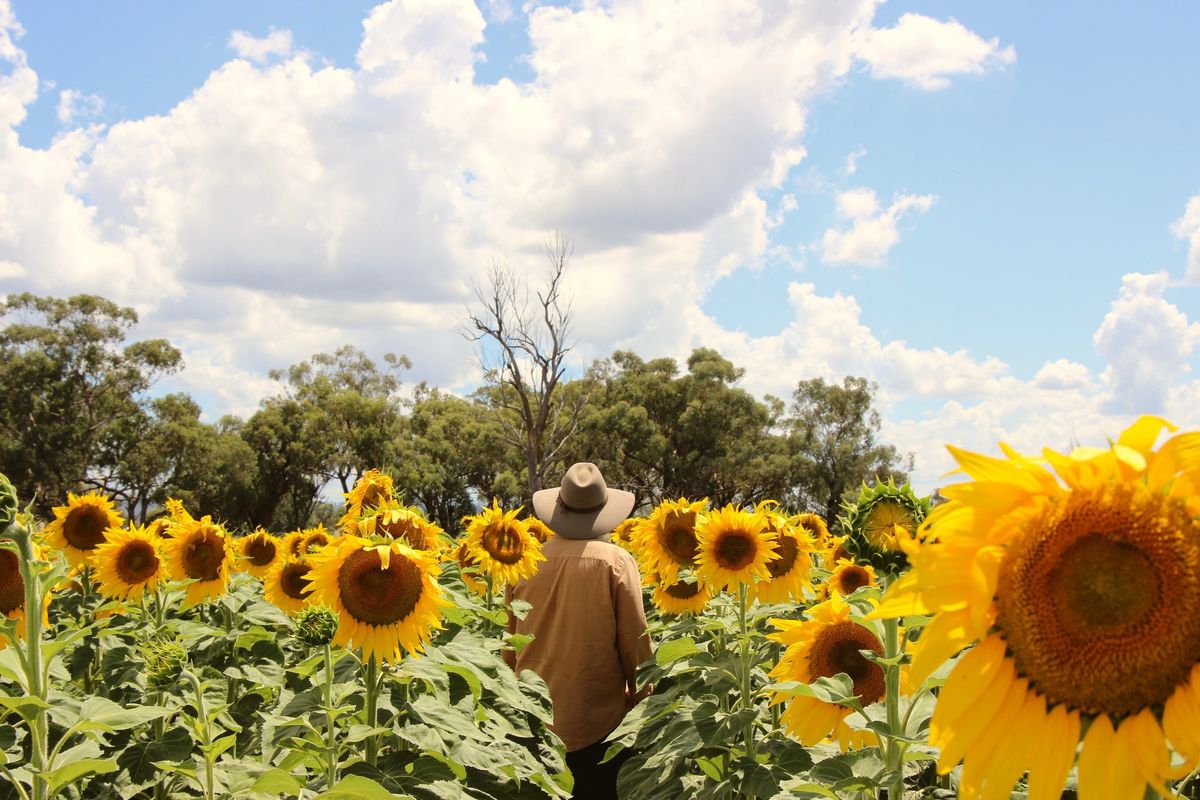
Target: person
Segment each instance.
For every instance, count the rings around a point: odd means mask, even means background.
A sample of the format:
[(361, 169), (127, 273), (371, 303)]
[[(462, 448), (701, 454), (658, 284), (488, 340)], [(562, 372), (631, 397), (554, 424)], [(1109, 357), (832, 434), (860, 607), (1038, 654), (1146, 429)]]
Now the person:
[(533, 493), (533, 513), (557, 534), (542, 547), (546, 560), (533, 577), (518, 581), (506, 591), (507, 597), (531, 604), (523, 621), (510, 614), (508, 631), (534, 637), (520, 652), (506, 651), (506, 658), (517, 673), (529, 669), (546, 682), (554, 708), (553, 730), (565, 742), (567, 765), (574, 776), (574, 798), (617, 798), (616, 775), (629, 751), (604, 764), (599, 763), (607, 749), (604, 741), (648, 690), (637, 691), (635, 670), (650, 654), (639, 572), (633, 556), (610, 541), (609, 533), (628, 517), (636, 502), (633, 493), (608, 487), (598, 467), (585, 461), (568, 468), (559, 487)]

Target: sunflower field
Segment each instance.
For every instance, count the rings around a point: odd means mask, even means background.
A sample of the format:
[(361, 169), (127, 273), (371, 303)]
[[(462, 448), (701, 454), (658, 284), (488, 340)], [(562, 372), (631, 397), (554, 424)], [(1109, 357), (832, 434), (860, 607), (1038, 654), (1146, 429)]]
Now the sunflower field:
[[(769, 500), (752, 507), (713, 507), (705, 499), (671, 499), (616, 528), (610, 540), (634, 555), (642, 572), (653, 654), (637, 678), (648, 693), (608, 738), (608, 758), (628, 750), (618, 781), (622, 798), (1129, 798), (1195, 796), (1200, 739), (1200, 433), (1178, 433), (1165, 419), (1142, 417), (1105, 446), (1027, 455), (1002, 445), (998, 458), (950, 448), (961, 473), (934, 505), (908, 487), (880, 481), (846, 502), (831, 531), (821, 516), (790, 511)], [(529, 605), (504, 602), (504, 587), (536, 573), (552, 530), (495, 501), (448, 533), (398, 497), (387, 474), (370, 470), (349, 493), (338, 525), (281, 532), (232, 530), (175, 500), (147, 527), (129, 523), (101, 493), (71, 495), (39, 521), (0, 477), (0, 798), (143, 798), (567, 798), (574, 788), (544, 682), (532, 672), (513, 674), (504, 657), (530, 641), (505, 630)]]

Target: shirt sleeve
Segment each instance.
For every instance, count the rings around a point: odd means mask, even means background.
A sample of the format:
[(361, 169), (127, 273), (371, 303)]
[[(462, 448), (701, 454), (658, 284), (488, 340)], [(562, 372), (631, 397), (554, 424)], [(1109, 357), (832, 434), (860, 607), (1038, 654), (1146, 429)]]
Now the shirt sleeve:
[(627, 554), (614, 568), (614, 604), (617, 626), (617, 648), (626, 681), (631, 685), (636, 685), (637, 666), (649, 658), (651, 650), (649, 638), (646, 632), (646, 623), (640, 577), (636, 564)]

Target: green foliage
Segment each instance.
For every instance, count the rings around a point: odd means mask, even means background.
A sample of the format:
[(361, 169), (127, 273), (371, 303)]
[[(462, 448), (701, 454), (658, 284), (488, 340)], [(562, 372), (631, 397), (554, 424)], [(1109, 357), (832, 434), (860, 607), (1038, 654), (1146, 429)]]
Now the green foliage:
[(0, 473), (0, 532), (4, 531), (15, 519), (19, 506), (16, 489), (4, 473)]

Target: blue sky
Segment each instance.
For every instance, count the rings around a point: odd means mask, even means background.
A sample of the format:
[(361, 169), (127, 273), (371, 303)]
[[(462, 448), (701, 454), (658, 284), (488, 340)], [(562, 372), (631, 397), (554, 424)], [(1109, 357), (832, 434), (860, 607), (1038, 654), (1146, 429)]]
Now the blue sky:
[[(537, 278), (537, 241), (556, 226), (576, 239), (582, 358), (629, 346), (650, 358), (715, 345), (747, 370), (746, 388), (785, 396), (798, 378), (863, 374), (879, 382), (889, 438), (918, 455), (919, 477), (934, 482), (945, 464), (943, 440), (989, 449), (998, 437), (1028, 448), (1113, 431), (1137, 412), (1163, 413), (1194, 424), (1200, 240), (1200, 167), (1200, 106), (1187, 91), (1200, 71), (1200, 7), (1187, 2), (1148, 5), (906, 2), (797, 5), (766, 25), (758, 15), (629, 2), (521, 8), (513, 4), (255, 2), (65, 4), (0, 0), (11, 43), (5, 86), (24, 115), (6, 117), (20, 142), (0, 155), (22, 177), (0, 187), (10, 209), (33, 202), (41, 214), (0, 213), (0, 291), (101, 291), (140, 308), (145, 330), (181, 343), (190, 367), (170, 386), (195, 392), (211, 414), (248, 412), (270, 386), (264, 372), (350, 340), (375, 354), (397, 348), (414, 358), (413, 376), (464, 389), (474, 381), (470, 348), (452, 333), (472, 283), (496, 257)], [(339, 286), (360, 279), (372, 287), (359, 308), (333, 302)], [(65, 117), (64, 90), (79, 97)]]

